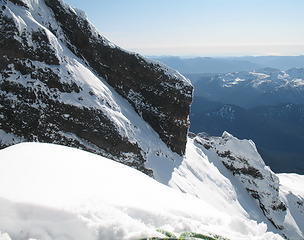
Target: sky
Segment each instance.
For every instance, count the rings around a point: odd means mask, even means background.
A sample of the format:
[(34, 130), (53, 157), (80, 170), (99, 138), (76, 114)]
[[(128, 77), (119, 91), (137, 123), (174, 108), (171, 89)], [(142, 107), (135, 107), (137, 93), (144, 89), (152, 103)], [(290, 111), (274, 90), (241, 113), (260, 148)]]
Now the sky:
[(299, 55), (304, 54), (304, 0), (86, 0), (65, 0), (68, 4), (85, 11), (89, 19), (105, 37), (123, 48), (146, 55), (205, 56), (232, 56), (255, 55)]

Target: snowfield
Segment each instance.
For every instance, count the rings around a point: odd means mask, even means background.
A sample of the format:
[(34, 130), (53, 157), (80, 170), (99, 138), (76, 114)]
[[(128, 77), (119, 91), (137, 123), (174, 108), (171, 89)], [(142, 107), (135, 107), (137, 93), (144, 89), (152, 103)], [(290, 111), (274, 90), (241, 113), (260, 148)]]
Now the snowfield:
[[(267, 225), (253, 220), (234, 203), (229, 196), (222, 195), (227, 191), (233, 191), (233, 186), (228, 183), (215, 167), (204, 155), (197, 155), (195, 146), (189, 141), (186, 156), (202, 163), (201, 169), (214, 176), (216, 183), (206, 188), (206, 196), (201, 199), (180, 192), (162, 184), (134, 169), (108, 159), (76, 149), (51, 144), (33, 143), (24, 143), (13, 146), (0, 151), (0, 165), (2, 170), (0, 176), (0, 229), (3, 239), (9, 235), (12, 240), (27, 239), (84, 239), (88, 240), (99, 239), (138, 239), (142, 237), (161, 236), (156, 230), (161, 229), (178, 233), (185, 231), (219, 234), (232, 240), (252, 239), (267, 240), (279, 240), (284, 239), (276, 234), (267, 231)], [(223, 201), (223, 208), (218, 208), (219, 201)], [(225, 209), (231, 203), (232, 207)]]

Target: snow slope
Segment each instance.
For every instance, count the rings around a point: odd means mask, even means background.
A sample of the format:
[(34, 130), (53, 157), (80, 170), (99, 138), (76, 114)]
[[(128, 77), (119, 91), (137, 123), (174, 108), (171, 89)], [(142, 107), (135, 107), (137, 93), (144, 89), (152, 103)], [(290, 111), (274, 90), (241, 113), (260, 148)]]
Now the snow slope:
[[(239, 212), (240, 207), (236, 204), (228, 210), (217, 208), (217, 204), (205, 197), (201, 199), (180, 192), (159, 183), (139, 171), (105, 158), (79, 150), (51, 144), (31, 143), (22, 143), (0, 151), (0, 167), (2, 171), (0, 175), (0, 231), (9, 235), (13, 240), (26, 239), (115, 239), (136, 239), (149, 236), (160, 236), (156, 229), (162, 229), (174, 232), (190, 231), (219, 234), (234, 240), (250, 239), (269, 240), (283, 240), (281, 236), (267, 231), (267, 225), (250, 219), (245, 212)], [(205, 171), (214, 176), (217, 187), (209, 186), (210, 192), (216, 199), (224, 199), (222, 193), (226, 192), (229, 185), (224, 179), (214, 165), (203, 155), (198, 155), (197, 150), (191, 141), (189, 141), (186, 155), (187, 161), (202, 161)], [(226, 199), (224, 203), (226, 207), (231, 199)], [(231, 197), (234, 189), (230, 184)], [(235, 212), (229, 212), (233, 207)]]
[[(174, 188), (193, 195), (212, 205), (219, 210), (231, 214), (233, 219), (248, 220), (263, 223), (268, 230), (280, 234), (288, 239), (297, 240), (301, 240), (304, 238), (303, 229), (303, 198), (299, 197), (304, 195), (300, 191), (303, 181), (297, 184), (297, 190), (293, 190), (292, 186), (284, 181), (279, 186), (279, 179), (265, 164), (257, 151), (254, 143), (250, 140), (240, 140), (225, 131), (222, 137), (211, 137), (197, 136), (192, 139), (188, 139), (186, 151), (186, 156), (183, 160), (182, 164), (176, 168), (172, 175), (169, 185)], [(252, 229), (244, 227), (240, 222), (232, 226), (238, 228), (248, 234), (252, 234)], [(299, 196), (296, 199), (290, 200), (291, 195)], [(303, 176), (297, 176), (299, 179)]]
[(279, 178), (280, 182), (280, 194), (282, 199), (284, 199), (291, 214), (297, 223), (298, 227), (303, 234), (304, 232), (304, 176), (296, 174), (276, 174)]

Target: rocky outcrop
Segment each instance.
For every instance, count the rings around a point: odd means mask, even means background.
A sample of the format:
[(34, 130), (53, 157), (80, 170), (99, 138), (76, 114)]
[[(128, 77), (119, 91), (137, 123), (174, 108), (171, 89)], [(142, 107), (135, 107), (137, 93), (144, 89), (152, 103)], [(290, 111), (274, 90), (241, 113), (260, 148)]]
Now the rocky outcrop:
[(232, 173), (242, 184), (247, 191), (256, 201), (265, 216), (277, 229), (282, 230), (284, 236), (284, 217), (287, 213), (287, 209), (285, 204), (279, 194), (279, 178), (273, 173), (269, 167), (267, 167), (259, 154), (254, 143), (250, 140), (240, 140), (232, 136), (232, 135), (224, 131), (222, 137), (211, 137), (204, 134), (199, 134), (197, 137), (193, 136), (195, 143), (199, 146), (211, 151), (215, 152), (225, 167), (232, 172)]
[(63, 31), (69, 48), (78, 56), (82, 58), (120, 94), (128, 100), (133, 105), (136, 110), (159, 134), (162, 140), (174, 151), (180, 154), (184, 154), (186, 142), (186, 136), (188, 128), (188, 120), (189, 108), (192, 98), (192, 88), (188, 81), (183, 77), (176, 73), (171, 74), (169, 69), (163, 67), (156, 63), (148, 61), (139, 55), (127, 52), (113, 45), (100, 35), (82, 14), (78, 14), (72, 9), (66, 6), (60, 0), (45, 0), (46, 4), (52, 9), (56, 19)]
[[(22, 141), (35, 141), (56, 143), (79, 148), (105, 156), (134, 167), (150, 175), (152, 171), (144, 167), (148, 150), (142, 146), (143, 139), (137, 139), (138, 132), (143, 131), (138, 124), (139, 114), (159, 135), (162, 140), (176, 153), (183, 154), (185, 149), (188, 121), (189, 106), (191, 102), (192, 86), (184, 77), (156, 63), (152, 63), (138, 55), (126, 52), (110, 43), (100, 35), (82, 14), (59, 1), (13, 1), (1, 0), (0, 16), (0, 149)], [(137, 118), (132, 112), (136, 109)], [(124, 99), (128, 100), (129, 104)]]

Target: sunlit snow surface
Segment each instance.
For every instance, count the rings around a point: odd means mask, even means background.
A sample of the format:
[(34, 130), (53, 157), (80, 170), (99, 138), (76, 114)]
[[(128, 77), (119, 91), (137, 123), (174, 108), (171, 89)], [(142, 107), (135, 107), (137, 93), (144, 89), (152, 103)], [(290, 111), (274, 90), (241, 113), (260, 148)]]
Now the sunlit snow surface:
[[(249, 219), (244, 212), (238, 211), (236, 201), (231, 201), (230, 197), (234, 195), (233, 186), (229, 185), (208, 159), (196, 153), (197, 150), (189, 140), (186, 158), (189, 157), (202, 163), (202, 169), (214, 176), (217, 186), (210, 186), (206, 191), (206, 197), (202, 200), (175, 190), (159, 183), (138, 171), (126, 166), (96, 155), (79, 150), (51, 144), (31, 143), (18, 144), (0, 151), (0, 231), (8, 234), (13, 239), (87, 239), (134, 239), (150, 236), (158, 236), (157, 229), (163, 229), (175, 232), (190, 231), (220, 234), (233, 240), (244, 239), (282, 239), (281, 237), (267, 231), (267, 226)], [(227, 191), (233, 191), (222, 206), (235, 205), (226, 210), (217, 208), (217, 197)]]
[(304, 176), (296, 174), (277, 174), (280, 180), (281, 185), (280, 188), (280, 194), (287, 204), (288, 207), (291, 214), (297, 223), (298, 226), (300, 230), (304, 233)]

